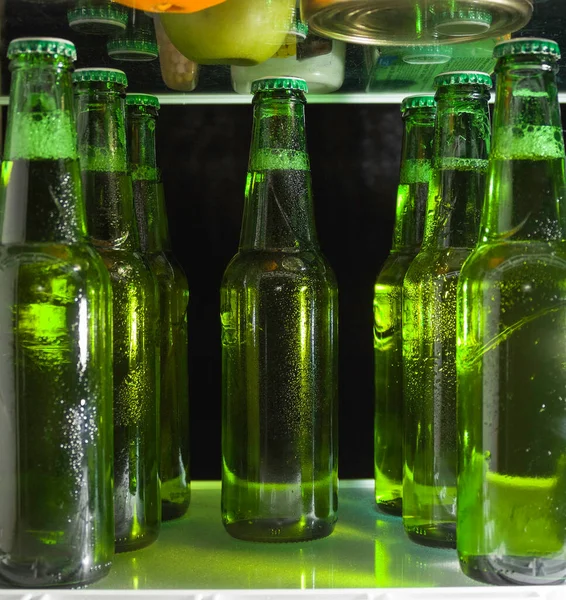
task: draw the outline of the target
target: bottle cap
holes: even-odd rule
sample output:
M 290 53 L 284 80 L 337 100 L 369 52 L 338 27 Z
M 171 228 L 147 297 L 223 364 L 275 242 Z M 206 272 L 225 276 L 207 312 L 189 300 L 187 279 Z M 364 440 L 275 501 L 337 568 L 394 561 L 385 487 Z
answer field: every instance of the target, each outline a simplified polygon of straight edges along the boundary
M 517 38 L 502 42 L 496 45 L 493 52 L 494 58 L 498 59 L 507 56 L 532 54 L 539 55 L 545 55 L 557 60 L 561 58 L 560 46 L 555 42 L 551 40 L 540 38 Z
M 148 61 L 155 60 L 159 54 L 158 46 L 155 41 L 147 40 L 131 39 L 119 37 L 108 41 L 107 46 L 108 55 L 112 58 L 117 60 L 132 61 Z
M 271 90 L 296 90 L 304 92 L 308 92 L 308 86 L 305 80 L 297 77 L 266 77 L 254 81 L 251 88 L 252 94 L 262 91 Z
M 453 54 L 453 49 L 452 45 L 431 45 L 427 46 L 408 46 L 402 49 L 402 61 L 408 64 L 444 64 L 450 61 Z
M 109 4 L 106 6 L 80 6 L 68 10 L 67 15 L 68 22 L 70 27 L 77 32 L 101 35 L 107 35 L 125 29 L 128 21 L 128 13 L 126 8 L 119 4 L 115 3 Z
M 86 82 L 97 82 L 116 83 L 123 86 L 128 86 L 127 75 L 122 70 L 107 68 L 85 68 L 81 69 L 77 69 L 73 74 L 73 83 Z
M 434 89 L 445 86 L 477 85 L 490 89 L 494 86 L 491 77 L 487 73 L 471 71 L 456 71 L 454 72 L 448 72 L 440 74 L 434 79 Z
M 434 95 L 412 95 L 404 98 L 401 104 L 401 112 L 404 113 L 409 110 L 413 109 L 424 108 L 436 108 L 436 101 Z
M 158 98 L 155 96 L 150 94 L 136 93 L 131 93 L 126 95 L 126 102 L 127 106 L 147 106 L 159 109 L 160 105 Z
M 63 56 L 74 61 L 77 59 L 77 55 L 75 45 L 71 42 L 65 39 L 46 37 L 25 37 L 15 39 L 9 43 L 7 54 L 8 59 L 12 60 L 15 56 L 25 54 L 45 54 L 55 56 Z
M 465 37 L 484 34 L 490 29 L 493 19 L 491 13 L 484 10 L 480 10 L 472 8 L 454 10 L 441 12 L 435 19 L 434 28 L 438 34 L 454 37 Z

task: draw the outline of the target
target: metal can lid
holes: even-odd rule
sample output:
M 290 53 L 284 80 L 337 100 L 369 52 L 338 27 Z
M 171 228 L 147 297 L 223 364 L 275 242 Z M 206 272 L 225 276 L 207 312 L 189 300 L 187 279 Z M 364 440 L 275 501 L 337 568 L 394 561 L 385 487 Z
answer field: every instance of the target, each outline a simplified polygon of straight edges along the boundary
M 467 71 L 457 71 L 453 72 L 448 72 L 440 74 L 434 79 L 434 88 L 437 89 L 440 87 L 448 86 L 475 85 L 485 87 L 489 89 L 493 88 L 493 83 L 489 74 L 483 72 Z
M 127 86 L 128 82 L 126 74 L 121 70 L 109 68 L 85 68 L 81 69 L 77 69 L 73 74 L 73 83 L 88 82 L 98 82 L 115 83 L 123 86 Z
M 304 92 L 308 92 L 308 86 L 306 80 L 299 78 L 290 76 L 288 77 L 267 77 L 256 80 L 252 83 L 252 89 L 251 87 L 252 94 L 263 91 L 272 90 L 296 90 Z
M 126 104 L 129 106 L 147 106 L 152 107 L 158 109 L 160 108 L 160 103 L 157 97 L 153 95 L 149 94 L 139 93 L 131 93 L 126 95 Z
M 557 60 L 561 58 L 561 53 L 559 44 L 552 40 L 541 38 L 517 38 L 501 42 L 495 46 L 493 56 L 498 59 L 507 56 L 532 54 L 537 55 L 544 55 Z
M 409 110 L 423 108 L 436 109 L 436 101 L 434 95 L 412 95 L 404 98 L 401 104 L 401 112 L 404 113 Z
M 43 37 L 23 37 L 12 40 L 8 47 L 7 56 L 10 60 L 19 55 L 26 54 L 43 54 L 55 56 L 62 56 L 74 61 L 78 58 L 75 46 L 72 42 L 61 38 Z

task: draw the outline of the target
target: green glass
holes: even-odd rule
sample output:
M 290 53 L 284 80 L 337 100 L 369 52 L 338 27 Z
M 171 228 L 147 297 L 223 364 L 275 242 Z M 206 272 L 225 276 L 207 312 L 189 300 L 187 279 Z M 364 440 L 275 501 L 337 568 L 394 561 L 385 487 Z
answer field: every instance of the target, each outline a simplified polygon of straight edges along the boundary
M 403 288 L 403 345 L 405 404 L 405 462 L 403 478 L 403 518 L 405 529 L 411 539 L 426 545 L 455 547 L 456 536 L 457 431 L 456 426 L 456 292 L 460 269 L 477 241 L 486 177 L 490 138 L 490 126 L 488 104 L 491 81 L 488 76 L 469 73 L 456 73 L 437 77 L 437 112 L 433 164 L 422 248 L 408 269 Z
M 420 249 L 424 227 L 424 220 L 428 195 L 433 146 L 436 104 L 433 96 L 415 96 L 405 99 L 402 105 L 404 124 L 403 145 L 392 250 L 377 278 L 374 289 L 374 300 L 375 416 L 374 441 L 375 495 L 378 506 L 387 512 L 401 517 L 402 511 L 403 442 L 404 418 L 402 356 L 402 290 L 404 277 L 412 261 Z
M 558 48 L 553 42 L 520 39 L 496 48 L 498 86 L 495 110 L 493 148 L 489 165 L 488 188 L 479 244 L 463 268 L 459 284 L 458 351 L 460 477 L 458 488 L 458 552 L 463 572 L 480 581 L 503 584 L 544 584 L 561 582 L 566 575 L 566 430 L 563 425 L 566 413 L 566 345 L 566 214 L 564 160 L 564 145 L 556 80 Z
M 114 464 L 115 548 L 117 552 L 132 550 L 146 546 L 157 538 L 160 526 L 161 514 L 158 467 L 159 401 L 159 359 L 157 347 L 158 308 L 156 298 L 156 283 L 140 252 L 140 245 L 134 211 L 131 179 L 128 173 L 125 118 L 125 76 L 121 71 L 98 69 L 94 70 L 77 70 L 74 75 L 79 149 L 89 231 L 93 243 L 103 259 L 110 274 L 114 299 L 113 318 L 114 344 Z
M 283 542 L 315 539 L 329 535 L 334 530 L 337 508 L 337 286 L 333 272 L 319 249 L 314 222 L 309 156 L 306 149 L 304 80 L 266 79 L 255 85 L 253 134 L 239 251 L 226 269 L 221 290 L 223 423 L 222 436 L 223 466 L 222 491 L 222 516 L 225 528 L 234 537 L 257 541 Z
M 129 158 L 133 187 L 135 208 L 142 250 L 158 284 L 160 315 L 160 399 L 161 442 L 160 465 L 162 519 L 168 520 L 180 517 L 186 513 L 190 500 L 189 455 L 188 339 L 187 316 L 189 293 L 187 280 L 184 271 L 173 255 L 171 249 L 162 183 L 156 161 L 155 133 L 159 104 L 156 96 L 131 94 L 127 96 L 127 110 Z
M 74 46 L 65 40 L 27 39 L 12 41 L 7 54 L 11 61 L 12 80 L 5 150 L 0 183 L 0 577 L 7 585 L 24 587 L 81 586 L 103 577 L 110 569 L 113 552 L 112 473 L 112 343 L 110 322 L 111 296 L 110 283 L 104 264 L 88 243 L 72 102 L 71 69 L 75 55 Z

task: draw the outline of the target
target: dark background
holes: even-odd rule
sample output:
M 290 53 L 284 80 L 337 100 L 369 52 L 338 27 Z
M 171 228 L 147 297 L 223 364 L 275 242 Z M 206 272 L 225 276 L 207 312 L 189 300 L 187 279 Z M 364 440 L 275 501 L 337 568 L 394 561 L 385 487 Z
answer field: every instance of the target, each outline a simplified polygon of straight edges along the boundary
M 340 477 L 345 478 L 373 477 L 373 371 L 372 294 L 374 280 L 390 248 L 399 168 L 402 123 L 398 106 L 362 105 L 312 105 L 307 108 L 307 131 L 312 170 L 317 227 L 321 248 L 336 272 L 340 293 Z M 175 253 L 187 272 L 191 295 L 189 310 L 190 380 L 192 475 L 193 479 L 219 479 L 220 473 L 221 362 L 219 290 L 223 272 L 238 247 L 252 120 L 251 106 L 168 106 L 161 109 L 158 133 L 158 159 L 163 171 L 171 234 Z

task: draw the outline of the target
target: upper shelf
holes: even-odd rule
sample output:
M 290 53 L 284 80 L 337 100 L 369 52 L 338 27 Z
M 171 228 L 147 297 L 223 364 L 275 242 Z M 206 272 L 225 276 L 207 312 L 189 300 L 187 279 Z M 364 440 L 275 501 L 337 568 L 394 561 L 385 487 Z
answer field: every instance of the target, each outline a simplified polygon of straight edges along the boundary
M 155 93 L 163 104 L 244 104 L 250 102 L 249 87 L 250 81 L 261 76 L 283 74 L 300 76 L 305 73 L 325 84 L 327 89 L 337 89 L 332 93 L 321 93 L 313 85 L 309 97 L 309 103 L 398 103 L 405 95 L 431 91 L 434 76 L 443 71 L 466 70 L 492 71 L 494 63 L 490 55 L 497 39 L 488 38 L 481 41 L 427 46 L 358 45 L 327 41 L 309 36 L 305 47 L 298 32 L 299 44 L 283 48 L 278 57 L 254 67 L 232 67 L 225 65 L 191 67 L 182 65 L 183 58 L 168 41 L 159 22 L 155 23 L 159 44 L 159 58 L 151 52 L 130 55 L 128 60 L 117 57 L 108 42 L 109 36 L 78 32 L 69 25 L 69 11 L 86 0 L 0 0 L 1 25 L 0 66 L 1 73 L 0 104 L 7 104 L 10 78 L 7 61 L 5 57 L 7 45 L 13 38 L 25 36 L 44 36 L 65 38 L 74 41 L 78 51 L 77 67 L 111 67 L 125 70 L 129 80 L 129 91 Z M 557 40 L 566 51 L 566 2 L 562 0 L 533 0 L 533 16 L 526 26 L 514 35 L 543 37 Z M 566 72 L 559 76 L 562 102 L 566 102 Z M 414 0 L 413 6 L 431 4 L 448 0 Z M 493 0 L 465 0 L 480 10 L 483 4 Z M 131 15 L 141 15 L 140 19 L 146 18 L 144 13 L 129 10 Z M 529 0 L 505 0 L 510 3 Z M 155 22 L 149 20 L 152 31 Z M 179 91 L 194 87 L 193 91 Z M 400 5 L 406 0 L 397 0 Z

